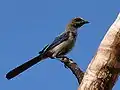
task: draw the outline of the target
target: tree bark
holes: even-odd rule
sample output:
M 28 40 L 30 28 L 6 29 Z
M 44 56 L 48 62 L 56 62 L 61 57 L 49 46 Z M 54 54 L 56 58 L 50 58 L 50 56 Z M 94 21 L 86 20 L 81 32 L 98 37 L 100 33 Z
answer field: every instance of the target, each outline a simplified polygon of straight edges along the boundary
M 79 90 L 112 90 L 112 89 L 116 82 L 119 75 L 120 69 L 120 13 L 117 18 L 114 23 L 113 23 L 104 37 L 98 49 L 96 54 L 93 58 L 90 64 L 89 64 L 87 69 L 85 73 L 81 83 L 78 89 Z

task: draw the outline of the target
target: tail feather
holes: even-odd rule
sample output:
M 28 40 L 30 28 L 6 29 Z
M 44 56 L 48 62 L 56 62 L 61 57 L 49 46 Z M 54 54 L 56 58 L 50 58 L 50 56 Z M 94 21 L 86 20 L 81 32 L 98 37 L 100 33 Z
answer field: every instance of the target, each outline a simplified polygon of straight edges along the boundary
M 42 57 L 44 56 L 40 55 L 38 56 L 37 56 L 29 61 L 28 61 L 21 65 L 12 70 L 6 74 L 6 77 L 8 80 L 18 75 L 32 66 L 42 60 L 48 57 Z

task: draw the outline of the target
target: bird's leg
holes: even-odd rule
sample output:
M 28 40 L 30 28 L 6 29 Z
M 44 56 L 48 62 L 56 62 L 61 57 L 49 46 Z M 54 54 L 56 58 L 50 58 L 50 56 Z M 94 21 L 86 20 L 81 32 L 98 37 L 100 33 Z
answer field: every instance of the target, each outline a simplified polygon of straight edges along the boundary
M 57 55 L 57 53 L 55 53 L 49 58 L 54 59 L 55 59 Z

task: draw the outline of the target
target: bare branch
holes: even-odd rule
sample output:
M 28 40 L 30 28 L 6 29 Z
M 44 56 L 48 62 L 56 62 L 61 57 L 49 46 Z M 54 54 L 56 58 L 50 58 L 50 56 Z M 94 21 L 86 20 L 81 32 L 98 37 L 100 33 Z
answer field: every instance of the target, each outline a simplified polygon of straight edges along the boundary
M 85 73 L 82 81 L 80 86 L 79 86 L 78 90 L 112 90 L 113 87 L 118 77 L 118 74 L 120 70 L 120 13 L 117 18 L 110 28 L 109 29 L 101 43 L 96 54 L 93 58 L 87 69 Z
M 61 62 L 65 64 L 65 68 L 67 66 L 72 72 L 76 77 L 78 81 L 79 85 L 80 84 L 83 78 L 84 74 L 84 73 L 73 60 L 66 57 L 62 58 L 59 58 Z

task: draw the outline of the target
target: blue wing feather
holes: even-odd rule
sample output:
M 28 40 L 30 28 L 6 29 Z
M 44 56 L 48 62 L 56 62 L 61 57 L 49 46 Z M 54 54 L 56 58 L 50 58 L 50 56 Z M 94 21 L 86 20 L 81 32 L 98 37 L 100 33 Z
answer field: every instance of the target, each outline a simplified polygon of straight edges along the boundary
M 47 50 L 49 50 L 53 48 L 58 45 L 64 41 L 68 40 L 69 36 L 69 32 L 66 32 L 57 37 L 55 39 L 50 46 L 48 46 Z

